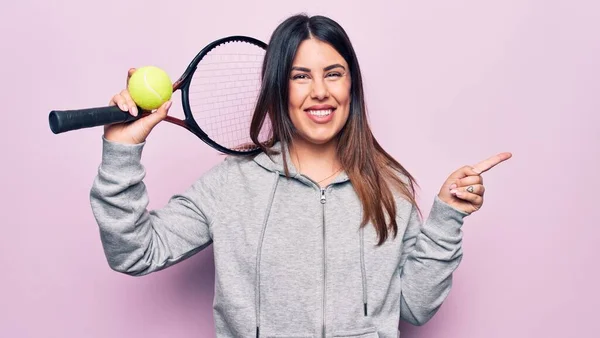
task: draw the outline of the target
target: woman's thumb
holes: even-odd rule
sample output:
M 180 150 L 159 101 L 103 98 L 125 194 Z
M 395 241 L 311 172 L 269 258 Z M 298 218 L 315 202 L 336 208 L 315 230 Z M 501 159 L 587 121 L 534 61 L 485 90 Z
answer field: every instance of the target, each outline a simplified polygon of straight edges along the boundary
M 149 130 L 153 128 L 159 123 L 167 117 L 168 113 L 169 110 L 172 104 L 172 101 L 167 101 L 157 109 L 157 110 L 146 117 L 146 123 L 148 123 Z

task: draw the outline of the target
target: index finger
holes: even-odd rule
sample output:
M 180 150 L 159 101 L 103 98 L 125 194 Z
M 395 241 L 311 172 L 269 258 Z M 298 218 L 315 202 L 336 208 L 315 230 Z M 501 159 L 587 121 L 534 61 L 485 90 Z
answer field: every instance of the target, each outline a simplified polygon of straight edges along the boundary
M 128 71 L 126 86 L 128 86 L 129 81 L 131 77 L 136 70 L 135 68 L 130 68 Z
M 473 166 L 473 169 L 478 172 L 481 173 L 485 172 L 489 170 L 500 163 L 505 161 L 511 158 L 512 154 L 508 152 L 504 152 L 493 156 Z

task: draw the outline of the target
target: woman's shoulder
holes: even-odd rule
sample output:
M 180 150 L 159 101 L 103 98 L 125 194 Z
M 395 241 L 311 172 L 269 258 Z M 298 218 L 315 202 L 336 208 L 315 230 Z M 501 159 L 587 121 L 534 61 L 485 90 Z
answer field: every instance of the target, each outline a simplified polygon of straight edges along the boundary
M 395 200 L 398 207 L 405 212 L 410 212 L 415 206 L 411 200 L 416 198 L 416 191 L 418 187 L 415 180 L 408 172 L 404 172 L 396 168 L 390 167 L 390 172 L 393 176 L 395 180 L 388 181 L 389 187 L 390 187 Z
M 242 190 L 238 188 L 251 186 L 251 182 L 260 182 L 260 171 L 266 171 L 253 162 L 252 157 L 247 157 L 227 155 L 217 163 L 199 175 L 193 184 L 193 187 L 198 190 L 205 191 L 219 192 L 220 195 L 226 195 L 233 191 L 238 193 Z
M 227 181 L 240 179 L 244 180 L 257 175 L 263 174 L 267 171 L 256 163 L 253 156 L 247 156 L 227 155 L 218 163 L 201 176 L 205 179 L 214 179 L 219 180 L 224 184 L 226 179 Z
M 226 155 L 221 158 L 219 162 L 210 168 L 205 174 L 208 174 L 213 172 L 223 174 L 228 173 L 232 171 L 238 170 L 249 166 L 253 161 L 251 157 L 243 156 L 230 155 Z

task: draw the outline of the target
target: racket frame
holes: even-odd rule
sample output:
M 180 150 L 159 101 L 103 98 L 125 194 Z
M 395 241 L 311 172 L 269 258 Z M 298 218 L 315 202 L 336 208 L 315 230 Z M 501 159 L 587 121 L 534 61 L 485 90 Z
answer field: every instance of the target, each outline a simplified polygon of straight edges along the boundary
M 234 42 L 243 42 L 253 44 L 266 50 L 267 44 L 257 39 L 247 36 L 235 35 L 218 39 L 207 45 L 196 55 L 179 79 L 174 82 L 173 87 L 173 92 L 180 89 L 182 97 L 182 106 L 184 113 L 185 119 L 182 120 L 168 116 L 165 120 L 183 127 L 187 129 L 207 144 L 217 150 L 226 154 L 237 155 L 253 155 L 263 151 L 259 148 L 248 151 L 238 151 L 224 147 L 219 144 L 210 138 L 195 121 L 190 106 L 189 93 L 189 89 L 193 75 L 196 70 L 198 65 L 205 56 L 216 47 L 225 43 Z
M 219 144 L 210 138 L 195 121 L 190 106 L 189 88 L 198 65 L 205 56 L 216 47 L 223 44 L 233 42 L 242 42 L 252 44 L 266 50 L 267 44 L 257 39 L 251 37 L 239 35 L 233 35 L 216 40 L 205 46 L 193 59 L 180 77 L 173 84 L 173 93 L 178 90 L 181 90 L 182 106 L 185 118 L 183 120 L 172 116 L 166 116 L 165 121 L 183 127 L 195 135 L 211 147 L 225 154 L 240 155 L 251 155 L 256 154 L 262 151 L 260 147 L 251 150 L 241 151 L 227 148 Z M 105 124 L 122 123 L 126 123 L 134 121 L 153 113 L 140 108 L 140 113 L 136 116 L 132 116 L 127 112 L 122 110 L 117 106 L 101 107 L 62 111 L 55 110 L 50 112 L 49 117 L 50 130 L 56 134 L 78 129 Z M 88 121 L 93 120 L 92 124 L 75 122 L 72 121 L 79 121 L 80 116 L 86 116 Z

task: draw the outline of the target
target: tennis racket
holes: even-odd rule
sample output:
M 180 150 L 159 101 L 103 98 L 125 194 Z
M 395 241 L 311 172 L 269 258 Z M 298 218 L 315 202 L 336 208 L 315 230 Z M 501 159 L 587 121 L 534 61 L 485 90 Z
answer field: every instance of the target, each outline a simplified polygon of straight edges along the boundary
M 180 90 L 182 97 L 182 106 L 185 118 L 183 120 L 170 116 L 165 117 L 166 121 L 187 129 L 207 144 L 219 151 L 228 154 L 250 154 L 257 153 L 261 150 L 250 138 L 250 128 L 252 117 L 261 83 L 261 69 L 267 45 L 256 39 L 244 36 L 231 36 L 214 41 L 203 48 L 195 57 L 182 75 L 173 85 L 173 91 Z M 115 106 L 61 111 L 54 110 L 49 113 L 49 128 L 56 134 L 79 129 L 133 121 L 151 113 L 143 111 L 135 117 Z M 265 143 L 272 137 L 270 121 L 264 121 L 259 138 L 260 143 Z

